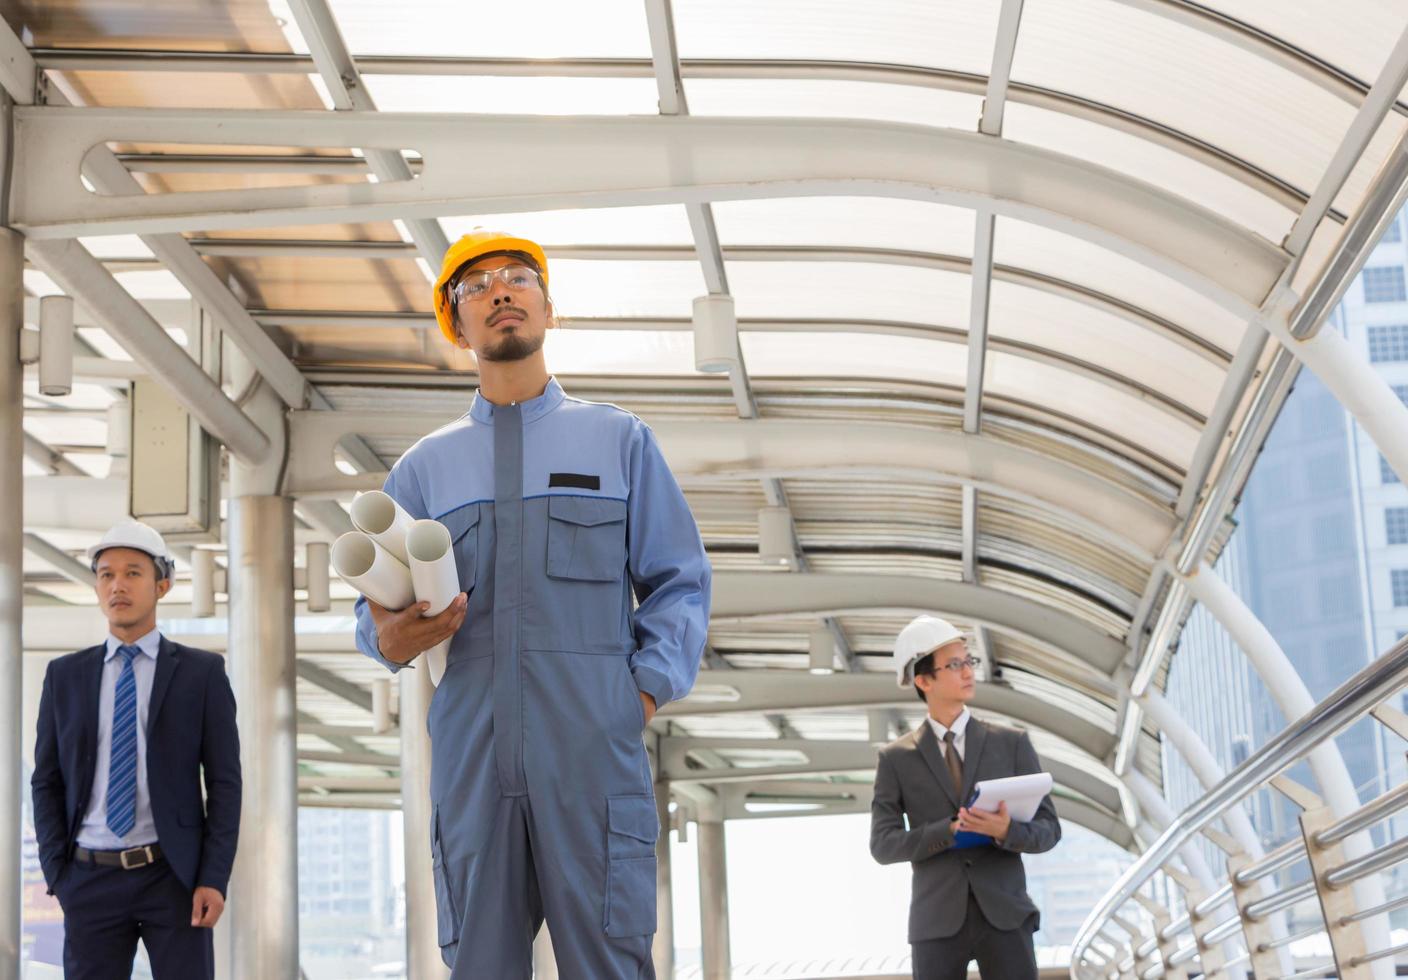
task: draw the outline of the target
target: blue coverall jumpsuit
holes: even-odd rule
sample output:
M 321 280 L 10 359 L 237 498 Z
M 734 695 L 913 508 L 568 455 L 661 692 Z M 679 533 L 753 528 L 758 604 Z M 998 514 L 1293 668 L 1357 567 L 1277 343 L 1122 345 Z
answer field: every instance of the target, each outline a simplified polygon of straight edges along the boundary
M 554 379 L 541 397 L 500 407 L 476 394 L 470 413 L 419 441 L 393 467 L 384 488 L 414 518 L 435 517 L 451 532 L 468 614 L 450 646 L 446 670 L 430 704 L 432 837 L 439 943 L 454 980 L 514 980 L 531 976 L 531 942 L 546 915 L 564 980 L 652 979 L 651 944 L 656 925 L 656 843 L 659 827 L 643 733 L 642 690 L 662 705 L 689 692 L 707 639 L 711 573 L 696 524 L 648 426 L 628 411 L 566 397 Z M 359 599 L 357 641 L 362 652 L 395 670 L 380 654 L 370 613 Z

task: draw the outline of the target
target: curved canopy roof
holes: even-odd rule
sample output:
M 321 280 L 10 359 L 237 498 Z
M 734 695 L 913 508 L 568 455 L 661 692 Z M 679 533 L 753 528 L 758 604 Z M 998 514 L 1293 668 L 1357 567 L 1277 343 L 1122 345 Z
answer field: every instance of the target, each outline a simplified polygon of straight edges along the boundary
M 19 102 L 11 222 L 29 237 L 27 287 L 35 296 L 65 288 L 79 299 L 82 383 L 68 399 L 28 398 L 35 504 L 68 476 L 109 472 L 103 410 L 153 364 L 134 338 L 158 324 L 195 338 L 191 296 L 294 409 L 289 484 L 311 540 L 340 531 L 354 489 L 371 486 L 418 435 L 465 410 L 475 365 L 435 331 L 427 274 L 448 241 L 477 226 L 502 227 L 546 246 L 563 329 L 549 340 L 549 364 L 572 394 L 617 402 L 653 424 L 693 506 L 718 576 L 710 649 L 697 692 L 655 722 L 666 772 L 681 787 L 713 787 L 741 817 L 749 793 L 774 801 L 832 794 L 820 809 L 863 807 L 874 742 L 917 723 L 921 706 L 892 683 L 887 656 L 894 633 L 917 611 L 943 613 L 973 631 L 985 662 L 978 714 L 1029 728 L 1058 779 L 1063 813 L 1128 847 L 1134 810 L 1113 770 L 1133 765 L 1158 780 L 1158 735 L 1129 704 L 1130 682 L 1158 684 L 1190 600 L 1171 572 L 1214 560 L 1230 530 L 1229 509 L 1296 370 L 1261 324 L 1276 317 L 1313 330 L 1324 311 L 1301 298 L 1338 289 L 1354 269 L 1351 235 L 1395 210 L 1398 187 L 1383 170 L 1406 132 L 1404 13 L 1386 0 L 1345 0 L 1333 9 L 1255 0 L 874 1 L 864 8 L 821 0 L 550 0 L 494 10 L 516 29 L 498 32 L 451 0 L 233 0 L 204 6 L 11 1 L 0 7 L 39 71 L 41 106 L 20 58 L 5 80 Z M 326 802 L 395 803 L 394 779 L 339 790 L 395 749 L 394 734 L 353 738 L 328 726 L 365 727 L 378 667 L 351 655 L 344 604 L 339 617 L 300 621 L 300 690 L 307 791 Z M 738 368 L 725 375 L 695 370 L 691 302 L 707 293 L 732 295 L 739 323 Z M 54 554 L 30 565 L 34 647 L 68 642 L 39 604 L 86 601 Z M 786 507 L 796 549 L 784 565 L 759 562 L 761 508 Z M 30 526 L 70 555 L 90 542 L 102 522 L 88 509 L 90 528 Z M 115 307 L 102 269 L 63 249 L 74 236 L 143 307 Z M 832 644 L 836 675 L 808 674 L 812 644 Z

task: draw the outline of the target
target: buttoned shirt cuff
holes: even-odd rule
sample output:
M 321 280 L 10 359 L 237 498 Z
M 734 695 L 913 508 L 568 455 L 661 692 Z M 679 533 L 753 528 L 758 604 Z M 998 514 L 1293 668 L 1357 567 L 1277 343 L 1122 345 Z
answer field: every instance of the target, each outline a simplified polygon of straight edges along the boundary
M 667 677 L 662 673 L 652 668 L 645 666 L 637 666 L 632 669 L 634 681 L 638 689 L 642 692 L 648 694 L 654 699 L 657 710 L 673 699 L 673 686 Z

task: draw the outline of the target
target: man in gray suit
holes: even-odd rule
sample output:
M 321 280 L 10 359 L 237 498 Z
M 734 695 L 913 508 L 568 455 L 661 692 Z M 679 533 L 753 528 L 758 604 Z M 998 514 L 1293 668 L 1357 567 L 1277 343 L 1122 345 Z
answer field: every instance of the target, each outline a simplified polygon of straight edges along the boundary
M 1048 852 L 1060 840 L 1060 825 L 1049 795 L 1042 801 L 1034 818 L 1026 823 L 1010 820 L 1004 803 L 996 814 L 963 807 L 977 781 L 1041 772 L 1039 760 L 1026 733 L 972 719 L 965 704 L 974 697 L 977 660 L 969 655 L 963 634 L 944 620 L 920 615 L 903 630 L 896 641 L 895 666 L 900 687 L 913 686 L 929 711 L 924 724 L 880 750 L 872 808 L 871 853 L 880 864 L 911 862 L 913 870 L 908 939 L 912 945 L 914 980 L 964 980 L 970 961 L 976 958 L 983 980 L 1035 980 L 1037 973 L 1033 936 L 1039 925 L 1039 913 L 1028 894 L 1021 854 Z

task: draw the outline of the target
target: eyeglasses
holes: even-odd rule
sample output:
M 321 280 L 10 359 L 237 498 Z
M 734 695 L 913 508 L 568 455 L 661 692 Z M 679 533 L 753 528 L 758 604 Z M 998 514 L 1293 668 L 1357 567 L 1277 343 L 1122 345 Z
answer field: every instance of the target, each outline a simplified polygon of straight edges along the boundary
M 980 661 L 976 657 L 969 656 L 965 658 L 952 660 L 942 665 L 935 665 L 924 673 L 933 674 L 940 670 L 947 670 L 955 673 L 959 673 L 966 668 L 974 671 L 980 665 Z
M 499 279 L 512 291 L 519 292 L 540 286 L 541 278 L 537 271 L 525 265 L 509 265 L 496 270 L 484 270 L 465 273 L 451 286 L 451 293 L 457 302 L 482 298 L 488 293 L 495 278 Z

